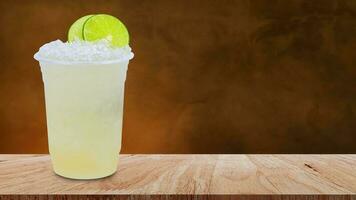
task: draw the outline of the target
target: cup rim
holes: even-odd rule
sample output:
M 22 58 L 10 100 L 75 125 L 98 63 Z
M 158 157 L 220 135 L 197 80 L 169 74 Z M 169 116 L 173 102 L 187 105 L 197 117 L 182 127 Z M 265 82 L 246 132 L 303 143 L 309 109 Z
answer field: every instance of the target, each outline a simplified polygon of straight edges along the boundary
M 84 64 L 89 65 L 108 64 L 120 63 L 131 60 L 134 56 L 135 55 L 131 52 L 127 55 L 119 59 L 102 61 L 90 61 L 92 62 L 86 61 L 66 61 L 50 59 L 41 57 L 38 52 L 34 54 L 34 59 L 40 62 L 50 63 L 51 64 L 70 65 L 79 65 Z

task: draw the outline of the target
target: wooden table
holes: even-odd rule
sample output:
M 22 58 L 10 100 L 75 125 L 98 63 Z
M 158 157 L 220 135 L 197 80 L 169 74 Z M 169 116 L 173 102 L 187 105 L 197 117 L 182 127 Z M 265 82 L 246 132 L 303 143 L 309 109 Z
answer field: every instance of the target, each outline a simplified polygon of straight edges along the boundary
M 55 175 L 51 168 L 50 157 L 46 155 L 0 155 L 0 199 L 12 199 L 16 195 L 21 194 L 25 195 L 38 194 L 48 195 L 59 194 L 53 198 L 59 198 L 79 197 L 74 195 L 82 194 L 89 195 L 95 194 L 102 195 L 116 195 L 132 199 L 147 199 L 147 196 L 160 199 L 169 197 L 191 199 L 221 198 L 229 196 L 256 199 L 261 198 L 294 199 L 298 197 L 308 199 L 312 197 L 318 199 L 332 198 L 355 199 L 356 189 L 356 155 L 238 155 L 234 154 L 228 155 L 185 155 L 120 155 L 120 161 L 117 173 L 112 176 L 102 179 L 86 181 L 68 179 Z M 49 196 L 26 196 L 37 198 L 44 198 Z

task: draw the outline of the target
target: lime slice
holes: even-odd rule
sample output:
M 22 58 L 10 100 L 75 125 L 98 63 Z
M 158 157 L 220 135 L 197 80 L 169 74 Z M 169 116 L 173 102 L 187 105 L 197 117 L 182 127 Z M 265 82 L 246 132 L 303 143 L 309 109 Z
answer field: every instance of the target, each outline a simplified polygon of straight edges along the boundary
M 129 41 L 129 35 L 127 30 L 124 24 L 118 19 L 112 16 L 105 14 L 99 14 L 91 17 L 86 20 L 84 24 L 83 31 L 83 39 L 87 41 L 94 41 L 98 40 L 105 39 L 114 47 L 122 47 L 128 45 Z
M 83 35 L 83 26 L 86 21 L 91 17 L 95 15 L 88 15 L 83 17 L 82 17 L 74 22 L 71 26 L 68 33 L 68 41 L 71 42 L 75 40 L 84 40 Z

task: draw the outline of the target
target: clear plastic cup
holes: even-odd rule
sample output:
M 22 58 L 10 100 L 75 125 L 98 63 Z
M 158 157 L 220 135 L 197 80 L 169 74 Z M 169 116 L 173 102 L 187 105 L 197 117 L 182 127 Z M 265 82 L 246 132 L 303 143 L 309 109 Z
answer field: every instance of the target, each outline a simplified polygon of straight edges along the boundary
M 118 157 L 121 147 L 123 113 L 124 89 L 129 59 L 108 63 L 65 63 L 49 62 L 35 57 L 40 63 L 45 91 L 45 95 L 48 135 L 49 149 L 53 167 L 55 173 L 61 176 L 76 179 L 94 179 L 108 176 L 116 172 L 118 161 Z

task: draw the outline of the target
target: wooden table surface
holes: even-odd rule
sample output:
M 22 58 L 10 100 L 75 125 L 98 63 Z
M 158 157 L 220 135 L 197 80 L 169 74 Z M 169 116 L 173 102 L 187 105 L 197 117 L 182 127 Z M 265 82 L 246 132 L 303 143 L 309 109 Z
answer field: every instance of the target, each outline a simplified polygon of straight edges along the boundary
M 21 194 L 103 194 L 126 195 L 216 195 L 220 194 L 229 195 L 257 194 L 270 195 L 280 195 L 285 194 L 294 195 L 303 194 L 310 195 L 335 194 L 352 195 L 356 194 L 356 155 L 238 155 L 234 154 L 228 155 L 213 154 L 209 155 L 148 155 L 120 155 L 119 167 L 117 173 L 107 178 L 86 181 L 68 179 L 55 175 L 51 168 L 50 157 L 46 155 L 0 155 L 0 194 L 14 195 Z

